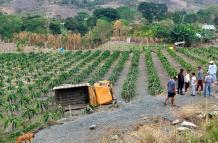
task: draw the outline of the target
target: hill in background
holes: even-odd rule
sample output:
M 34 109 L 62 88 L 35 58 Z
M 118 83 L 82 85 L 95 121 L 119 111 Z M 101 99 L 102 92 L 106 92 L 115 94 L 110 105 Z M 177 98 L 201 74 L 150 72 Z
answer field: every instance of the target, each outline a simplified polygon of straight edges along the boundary
M 9 14 L 22 14 L 20 15 L 29 14 L 40 14 L 42 15 L 46 13 L 51 17 L 58 16 L 66 18 L 66 17 L 70 17 L 74 16 L 79 12 L 83 11 L 88 12 L 90 12 L 95 9 L 101 7 L 109 7 L 116 8 L 122 6 L 127 6 L 136 7 L 139 2 L 146 1 L 144 0 L 0 0 L 0 10 Z M 183 9 L 188 10 L 198 10 L 198 9 L 208 5 L 218 3 L 218 0 L 147 0 L 147 1 L 167 4 L 170 10 L 174 11 L 175 10 Z

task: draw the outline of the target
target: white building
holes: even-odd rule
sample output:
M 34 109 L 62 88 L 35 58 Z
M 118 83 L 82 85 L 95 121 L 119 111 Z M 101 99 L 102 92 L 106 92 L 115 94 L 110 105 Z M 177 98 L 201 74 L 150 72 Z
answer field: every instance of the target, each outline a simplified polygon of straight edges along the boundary
M 204 24 L 202 27 L 202 29 L 214 31 L 216 31 L 216 27 L 213 25 Z

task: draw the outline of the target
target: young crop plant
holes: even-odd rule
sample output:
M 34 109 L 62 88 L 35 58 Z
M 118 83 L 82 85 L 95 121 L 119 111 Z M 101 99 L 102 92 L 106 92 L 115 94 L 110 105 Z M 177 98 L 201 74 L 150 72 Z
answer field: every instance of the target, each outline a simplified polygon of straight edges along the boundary
M 129 70 L 129 72 L 127 76 L 127 78 L 124 82 L 123 86 L 122 87 L 121 97 L 127 102 L 128 102 L 133 99 L 136 95 L 136 82 L 138 75 L 139 69 L 139 65 L 140 51 L 136 50 L 137 51 L 133 51 L 133 54 L 131 66 Z
M 208 63 L 208 61 L 202 58 L 198 57 L 199 56 L 195 53 L 191 52 L 192 51 L 186 48 L 183 48 L 176 50 L 182 53 L 188 57 L 198 62 L 199 65 L 204 65 Z
M 110 56 L 110 51 L 106 51 L 104 52 L 92 63 L 85 68 L 80 71 L 78 75 L 77 75 L 71 80 L 71 84 L 80 83 L 85 79 L 88 77 L 89 77 L 90 73 L 95 69 L 96 69 L 101 62 L 102 61 L 106 59 Z
M 102 79 L 100 78 L 104 78 L 103 77 L 109 69 L 115 60 L 119 57 L 120 53 L 120 51 L 114 51 L 113 53 L 107 60 L 104 64 L 104 65 L 100 67 L 88 82 L 88 83 L 93 84 L 97 81 L 100 80 Z
M 168 49 L 167 50 L 167 51 L 172 57 L 176 59 L 176 62 L 177 60 L 179 64 L 180 63 L 182 67 L 183 67 L 187 70 L 191 70 L 194 71 L 194 69 L 191 64 L 187 63 L 182 57 L 178 56 L 174 50 Z
M 116 66 L 114 68 L 112 72 L 112 73 L 108 79 L 108 80 L 112 82 L 113 85 L 117 80 L 120 74 L 124 67 L 124 65 L 128 59 L 129 57 L 129 53 L 130 52 L 126 51 L 122 53 L 121 57 L 118 62 Z
M 163 92 L 163 88 L 160 83 L 160 80 L 154 66 L 154 64 L 152 60 L 151 50 L 152 49 L 149 48 L 145 49 L 145 51 L 146 65 L 147 69 L 146 67 L 148 75 L 148 89 L 151 95 L 157 95 L 162 93 Z
M 47 94 L 53 87 L 63 83 L 68 79 L 75 75 L 77 71 L 81 70 L 101 54 L 101 51 L 98 50 L 94 52 L 88 51 L 84 52 L 80 51 L 74 52 L 67 52 L 62 54 L 58 53 L 18 53 L 0 54 L 0 74 L 0 86 L 2 90 L 0 90 L 0 108 L 1 112 L 0 117 L 0 126 L 4 126 L 6 131 L 10 134 L 16 133 L 15 137 L 24 130 L 27 130 L 27 126 L 23 126 L 23 122 L 24 123 L 28 121 L 29 125 L 34 125 L 38 120 L 40 118 L 47 115 L 46 113 L 52 113 L 48 115 L 53 115 L 53 113 L 56 113 L 55 103 L 53 102 L 52 98 L 47 96 Z M 100 61 L 109 56 L 111 52 L 107 51 L 103 55 Z M 40 121 L 39 125 L 43 125 L 44 123 Z M 34 127 L 37 128 L 38 126 Z
M 160 60 L 163 65 L 164 68 L 167 72 L 170 77 L 172 77 L 177 75 L 177 72 L 175 68 L 170 65 L 172 64 L 169 63 L 167 59 L 162 53 L 160 49 L 157 49 L 157 54 Z

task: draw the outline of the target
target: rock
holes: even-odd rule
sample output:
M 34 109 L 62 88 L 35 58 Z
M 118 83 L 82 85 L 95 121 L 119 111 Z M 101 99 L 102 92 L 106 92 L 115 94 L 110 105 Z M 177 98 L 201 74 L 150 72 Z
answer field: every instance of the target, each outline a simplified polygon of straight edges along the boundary
M 90 126 L 89 127 L 90 130 L 94 130 L 96 128 L 96 124 L 94 124 Z
M 206 114 L 201 114 L 197 115 L 197 118 L 202 119 L 206 117 Z
M 178 119 L 177 119 L 173 121 L 172 124 L 173 125 L 179 124 L 181 121 Z
M 113 140 L 118 140 L 118 135 L 114 135 L 110 138 Z
M 181 132 L 184 131 L 186 131 L 191 130 L 189 128 L 185 127 L 178 127 L 177 130 Z
M 196 128 L 198 126 L 194 124 L 194 123 L 186 121 L 183 121 L 181 125 L 181 126 L 189 128 Z

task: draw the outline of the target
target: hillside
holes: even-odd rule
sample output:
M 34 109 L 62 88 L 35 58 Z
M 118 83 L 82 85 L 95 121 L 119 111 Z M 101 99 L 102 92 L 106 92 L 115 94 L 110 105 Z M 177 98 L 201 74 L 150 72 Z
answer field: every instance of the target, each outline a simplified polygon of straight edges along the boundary
M 91 11 L 94 9 L 101 7 L 112 7 L 114 8 L 122 6 L 130 6 L 134 7 L 140 2 L 145 0 L 107 0 L 100 0 L 102 1 L 96 0 L 82 0 L 84 1 L 76 0 L 0 0 L 0 11 L 2 11 L 9 14 L 42 14 L 46 13 L 50 16 L 52 17 L 56 16 L 65 17 L 70 17 L 76 15 L 78 12 L 83 11 Z M 213 4 L 218 3 L 218 0 L 146 0 L 149 1 L 168 4 L 167 5 L 170 10 L 186 9 L 189 10 L 196 10 L 203 7 L 208 5 L 209 4 Z

